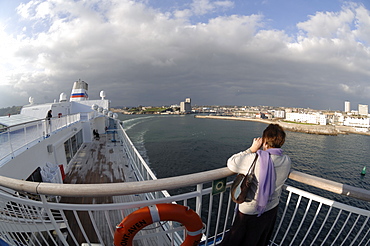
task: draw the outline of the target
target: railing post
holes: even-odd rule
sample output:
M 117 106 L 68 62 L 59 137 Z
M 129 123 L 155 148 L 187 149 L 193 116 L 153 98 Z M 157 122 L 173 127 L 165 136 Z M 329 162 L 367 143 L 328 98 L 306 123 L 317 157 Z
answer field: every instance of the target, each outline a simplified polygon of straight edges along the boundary
M 48 133 L 47 120 L 45 119 L 43 120 L 44 124 L 44 130 L 45 128 L 44 134 L 44 136 L 45 138 Z
M 196 213 L 200 216 L 201 216 L 202 200 L 202 194 L 203 184 L 198 184 L 197 187 L 197 191 L 198 195 L 196 197 Z
M 65 127 L 67 126 L 67 116 L 63 116 L 62 119 L 62 126 Z
M 66 240 L 57 223 L 56 222 L 54 217 L 48 205 L 48 203 L 45 195 L 40 195 L 42 202 L 46 212 L 47 213 L 50 220 L 53 225 L 56 232 L 59 238 L 59 239 L 63 244 L 63 245 L 67 246 L 69 245 Z M 63 223 L 67 224 L 68 222 L 66 221 Z
M 27 130 L 26 123 L 23 127 L 24 133 L 24 141 L 26 148 L 28 148 L 28 144 L 29 142 L 27 140 L 27 132 L 26 128 Z
M 8 130 L 8 142 L 10 147 L 11 153 L 11 157 L 14 158 L 15 157 L 14 154 L 12 145 L 11 140 L 10 134 L 10 130 Z
M 39 141 L 43 140 L 42 139 L 42 126 L 40 131 L 40 122 L 37 122 L 36 127 L 37 136 L 39 137 Z
M 57 130 L 56 121 L 56 120 L 52 118 L 50 120 L 50 136 L 55 130 L 56 128 Z

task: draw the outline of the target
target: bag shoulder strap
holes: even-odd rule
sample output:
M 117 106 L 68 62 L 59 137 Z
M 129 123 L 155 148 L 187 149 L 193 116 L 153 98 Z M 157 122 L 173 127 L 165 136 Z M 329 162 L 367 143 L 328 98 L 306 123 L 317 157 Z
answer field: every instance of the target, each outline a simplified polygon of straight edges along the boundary
M 256 153 L 254 160 L 251 165 L 249 169 L 247 174 L 254 174 L 254 173 L 256 162 L 258 158 L 258 154 L 256 152 L 255 155 Z

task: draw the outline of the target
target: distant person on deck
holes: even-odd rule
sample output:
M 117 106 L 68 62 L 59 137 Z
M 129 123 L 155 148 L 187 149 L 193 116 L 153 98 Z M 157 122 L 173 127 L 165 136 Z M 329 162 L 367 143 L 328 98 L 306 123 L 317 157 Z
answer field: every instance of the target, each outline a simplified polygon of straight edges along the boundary
M 52 110 L 49 110 L 47 113 L 46 119 L 47 119 L 46 133 L 47 131 L 48 132 L 48 127 L 50 127 L 50 133 L 51 131 L 51 122 L 52 114 Z M 46 136 L 49 136 L 49 134 L 47 133 Z
M 99 136 L 98 130 L 94 129 L 93 132 L 93 136 L 94 134 L 95 139 L 100 139 L 100 134 Z
M 52 117 L 52 110 L 50 110 L 47 112 L 47 116 L 46 117 L 49 122 L 50 122 L 50 121 Z
M 253 142 L 250 148 L 234 155 L 229 158 L 227 164 L 228 168 L 233 172 L 246 174 L 254 159 L 257 153 L 258 157 L 255 168 L 255 174 L 258 182 L 256 194 L 251 202 L 246 202 L 239 204 L 237 213 L 231 229 L 225 236 L 221 244 L 223 246 L 264 246 L 268 245 L 273 231 L 277 215 L 279 201 L 283 185 L 289 174 L 291 166 L 291 162 L 290 158 L 282 153 L 281 146 L 284 144 L 286 135 L 282 127 L 276 124 L 270 124 L 264 131 L 262 137 L 254 138 Z

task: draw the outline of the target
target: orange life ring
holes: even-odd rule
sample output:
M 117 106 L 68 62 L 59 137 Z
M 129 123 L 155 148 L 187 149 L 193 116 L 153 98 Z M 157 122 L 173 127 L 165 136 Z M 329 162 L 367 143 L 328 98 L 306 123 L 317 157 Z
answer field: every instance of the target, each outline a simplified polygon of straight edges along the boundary
M 114 246 L 131 246 L 134 237 L 138 231 L 155 222 L 164 221 L 176 221 L 184 225 L 187 230 L 187 235 L 184 241 L 181 245 L 184 246 L 194 246 L 199 244 L 202 234 L 203 224 L 201 219 L 197 213 L 187 207 L 176 204 L 159 204 L 142 208 L 135 211 L 122 220 L 120 224 L 116 226 L 116 230 L 114 236 Z

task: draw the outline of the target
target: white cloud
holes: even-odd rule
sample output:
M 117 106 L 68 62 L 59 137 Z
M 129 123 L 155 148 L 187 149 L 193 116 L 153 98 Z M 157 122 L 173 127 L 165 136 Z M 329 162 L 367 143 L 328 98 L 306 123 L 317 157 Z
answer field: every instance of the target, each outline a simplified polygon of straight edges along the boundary
M 52 14 L 53 12 L 53 7 L 51 3 L 49 2 L 43 2 L 38 5 L 36 10 L 36 14 L 35 18 L 46 18 Z
M 18 7 L 17 9 L 18 13 L 22 18 L 27 19 L 31 17 L 33 15 L 31 14 L 30 13 L 30 9 L 34 7 L 36 5 L 40 3 L 40 1 L 32 1 L 32 0 L 27 3 L 21 3 Z
M 350 26 L 354 19 L 355 14 L 349 9 L 346 9 L 339 13 L 327 12 L 326 13 L 320 12 L 316 13 L 314 16 L 310 16 L 310 20 L 303 22 L 297 24 L 298 28 L 299 28 L 307 32 L 308 37 L 320 37 L 327 38 L 346 37 L 348 34 L 349 29 L 350 31 Z
M 367 96 L 370 92 L 370 86 L 366 85 L 362 85 L 362 86 L 356 83 L 354 84 L 341 84 L 339 85 L 341 90 L 343 90 L 346 94 L 355 96 L 359 98 L 363 97 L 364 96 L 368 98 Z M 359 100 L 360 103 L 365 103 L 363 100 Z M 368 103 L 368 102 L 366 103 L 367 105 Z
M 192 13 L 190 9 L 187 9 L 183 10 L 176 10 L 173 15 L 174 15 L 175 18 L 180 19 L 186 19 L 190 17 L 191 15 L 192 17 Z
M 193 11 L 195 15 L 202 15 L 206 14 L 210 12 L 216 11 L 218 9 L 225 9 L 230 8 L 234 6 L 233 2 L 229 1 L 219 1 L 201 0 L 193 0 L 193 2 L 191 6 Z
M 354 30 L 354 33 L 359 40 L 364 41 L 369 45 L 370 43 L 370 11 L 366 9 L 363 6 L 359 6 L 359 7 L 355 9 L 356 13 L 356 19 L 355 23 L 356 23 L 357 30 Z
M 360 41 L 365 41 L 370 37 L 367 33 L 368 28 L 362 28 L 369 25 L 367 19 L 370 18 L 369 12 L 365 10 L 362 5 L 357 5 L 351 4 L 342 8 L 342 11 L 338 13 L 326 12 L 328 13 L 317 13 L 304 23 L 299 23 L 296 25 L 308 34 L 299 37 L 296 43 L 290 45 L 292 49 L 299 51 L 303 60 L 308 60 L 323 64 L 335 65 L 340 70 L 347 70 L 351 72 L 356 72 L 368 76 L 368 64 L 370 56 L 368 44 Z
M 15 53 L 21 43 L 17 38 L 7 34 L 5 31 L 5 26 L 0 26 L 0 62 L 1 60 L 0 69 L 0 85 L 10 85 L 10 80 L 9 75 L 11 72 L 18 71 L 22 72 L 22 68 L 19 67 L 23 62 L 15 57 Z

